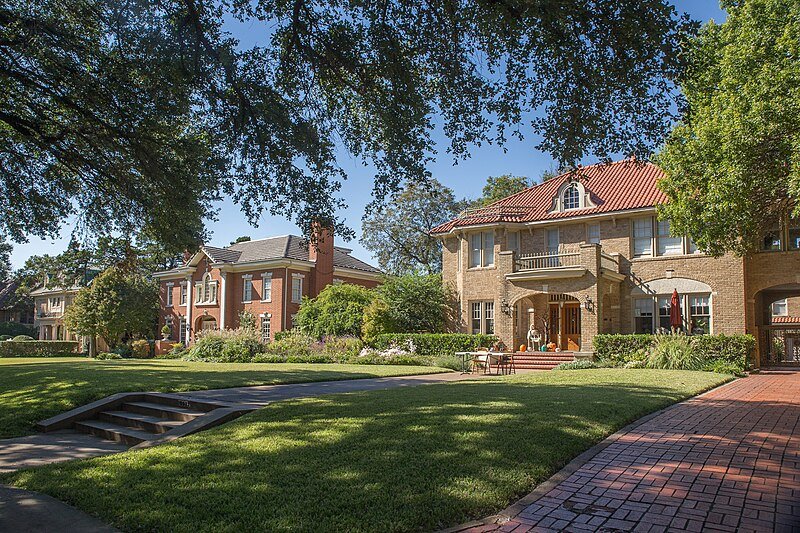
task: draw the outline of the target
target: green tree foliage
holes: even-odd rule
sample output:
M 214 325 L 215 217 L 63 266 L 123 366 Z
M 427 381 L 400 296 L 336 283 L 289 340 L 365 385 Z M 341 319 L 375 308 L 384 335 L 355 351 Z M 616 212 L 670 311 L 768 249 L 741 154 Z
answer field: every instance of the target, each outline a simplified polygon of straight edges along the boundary
M 428 177 L 426 167 L 436 151 L 432 130 L 439 124 L 449 139 L 447 154 L 457 159 L 466 157 L 471 145 L 505 142 L 507 134 L 520 135 L 527 129 L 542 140 L 537 146 L 567 164 L 587 154 L 646 153 L 657 143 L 670 116 L 671 81 L 679 67 L 678 47 L 682 30 L 688 27 L 666 0 L 564 2 L 557 0 L 531 2 L 383 0 L 379 3 L 181 0 L 109 2 L 102 0 L 10 0 L 0 4 L 0 228 L 18 242 L 28 235 L 53 236 L 67 215 L 77 215 L 84 229 L 105 234 L 146 232 L 155 241 L 168 244 L 173 254 L 195 246 L 203 239 L 203 217 L 213 216 L 212 201 L 224 195 L 239 203 L 252 222 L 265 211 L 293 219 L 310 235 L 312 219 L 334 227 L 339 235 L 352 234 L 335 216 L 343 171 L 336 158 L 338 148 L 375 169 L 374 194 L 379 202 L 395 192 L 404 181 L 420 182 Z M 226 23 L 250 27 L 257 46 L 239 42 L 226 31 Z
M 67 308 L 64 315 L 64 321 L 67 328 L 82 336 L 101 337 L 112 347 L 116 346 L 124 335 L 152 337 L 157 323 L 158 303 L 158 289 L 156 284 L 138 273 L 127 271 L 119 267 L 111 267 L 98 275 L 88 287 L 84 287 L 78 292 L 72 305 Z
M 453 315 L 453 296 L 444 284 L 440 273 L 431 275 L 407 275 L 395 277 L 387 277 L 382 285 L 375 289 L 376 297 L 365 312 L 363 334 L 365 338 L 374 338 L 377 334 L 392 333 L 415 333 L 419 332 L 438 333 L 444 332 L 448 321 Z
M 296 318 L 295 324 L 302 332 L 316 338 L 345 335 L 360 336 L 363 323 L 364 310 L 370 303 L 374 296 L 372 291 L 361 286 L 349 284 L 328 285 L 315 299 L 304 298 Z
M 377 258 L 381 270 L 393 275 L 399 275 L 420 272 L 430 274 L 441 271 L 442 252 L 440 242 L 427 233 L 431 228 L 456 216 L 463 207 L 463 202 L 458 202 L 452 190 L 432 178 L 426 185 L 410 184 L 387 205 L 368 213 L 363 219 L 361 243 Z
M 515 176 L 508 174 L 495 177 L 488 177 L 487 181 L 482 190 L 482 196 L 473 203 L 473 207 L 483 207 L 529 188 L 532 184 L 529 178 L 521 176 Z
M 240 236 L 230 243 L 231 245 L 238 244 L 238 243 L 251 241 L 251 237 L 249 236 Z
M 722 3 L 729 13 L 723 24 L 708 23 L 688 48 L 689 67 L 682 83 L 687 105 L 683 119 L 673 130 L 657 160 L 668 176 L 660 185 L 671 200 L 661 209 L 661 216 L 672 220 L 674 232 L 689 234 L 700 248 L 717 255 L 731 251 L 742 255 L 754 249 L 765 231 L 791 212 L 800 216 L 800 39 L 800 3 L 789 0 L 748 0 L 739 2 L 727 1 Z

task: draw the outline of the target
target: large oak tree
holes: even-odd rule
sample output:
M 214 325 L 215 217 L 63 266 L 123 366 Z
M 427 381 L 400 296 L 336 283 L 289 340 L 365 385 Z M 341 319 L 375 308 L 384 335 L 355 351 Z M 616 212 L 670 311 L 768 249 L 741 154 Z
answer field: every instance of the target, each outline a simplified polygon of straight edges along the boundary
M 800 64 L 800 4 L 795 0 L 747 0 L 722 2 L 729 18 L 722 24 L 708 23 L 688 48 L 688 68 L 682 85 L 687 102 L 684 117 L 671 134 L 657 160 L 669 177 L 660 184 L 672 201 L 662 208 L 662 216 L 672 219 L 673 231 L 690 235 L 702 249 L 717 255 L 727 252 L 746 254 L 757 247 L 765 232 L 790 215 L 800 215 Z
M 473 144 L 504 143 L 508 135 L 534 134 L 538 146 L 566 165 L 590 153 L 600 157 L 620 152 L 645 154 L 658 141 L 670 114 L 671 82 L 679 67 L 678 47 L 684 23 L 666 0 L 499 1 L 433 0 L 8 0 L 0 5 L 0 229 L 18 242 L 28 235 L 53 236 L 66 216 L 77 215 L 82 228 L 104 233 L 144 231 L 176 252 L 203 239 L 203 218 L 213 216 L 212 202 L 223 195 L 234 198 L 253 222 L 265 211 L 294 219 L 309 234 L 312 218 L 336 225 L 339 233 L 351 233 L 336 218 L 339 185 L 346 176 L 336 161 L 341 152 L 375 166 L 374 193 L 378 202 L 406 181 L 419 182 L 427 177 L 426 165 L 435 154 L 432 132 L 439 126 L 449 140 L 448 157 L 464 158 Z M 225 31 L 232 20 L 252 29 L 257 45 L 244 45 Z

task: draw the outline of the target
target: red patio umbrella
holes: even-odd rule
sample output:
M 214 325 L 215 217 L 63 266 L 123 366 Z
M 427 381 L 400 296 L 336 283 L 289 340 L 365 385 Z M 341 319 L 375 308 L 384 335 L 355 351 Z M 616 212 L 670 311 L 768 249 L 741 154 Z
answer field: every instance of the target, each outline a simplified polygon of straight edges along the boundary
M 670 324 L 673 331 L 676 331 L 682 329 L 682 318 L 680 306 L 680 301 L 677 289 L 674 289 L 671 300 L 670 317 Z

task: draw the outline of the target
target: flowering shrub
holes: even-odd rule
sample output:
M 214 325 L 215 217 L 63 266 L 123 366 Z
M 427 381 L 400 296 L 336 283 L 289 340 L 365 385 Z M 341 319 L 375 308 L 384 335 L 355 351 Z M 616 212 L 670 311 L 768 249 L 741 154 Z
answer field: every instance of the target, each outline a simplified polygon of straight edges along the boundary
M 235 330 L 228 330 L 210 331 L 203 334 L 188 351 L 184 359 L 191 361 L 222 362 L 251 362 L 255 356 L 264 351 L 264 346 L 256 332 L 249 329 L 240 328 Z

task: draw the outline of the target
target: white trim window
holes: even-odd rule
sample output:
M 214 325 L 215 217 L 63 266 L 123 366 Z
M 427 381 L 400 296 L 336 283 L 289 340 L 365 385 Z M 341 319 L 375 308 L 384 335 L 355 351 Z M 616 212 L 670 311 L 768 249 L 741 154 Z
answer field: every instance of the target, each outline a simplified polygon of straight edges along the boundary
M 217 281 L 213 280 L 210 273 L 206 272 L 201 280 L 196 285 L 196 304 L 217 304 Z
M 683 238 L 679 236 L 677 237 L 673 236 L 671 232 L 671 225 L 669 220 L 659 220 L 657 224 L 658 233 L 657 231 L 658 254 L 659 256 L 670 255 L 679 255 L 683 254 Z
M 658 327 L 660 331 L 667 332 L 671 331 L 671 303 L 672 299 L 671 296 L 663 295 L 657 297 L 658 319 Z
M 689 322 L 691 326 L 690 331 L 692 335 L 711 334 L 711 316 L 710 295 L 689 295 Z
M 187 281 L 183 281 L 180 285 L 180 305 L 183 306 L 187 305 L 188 293 L 188 285 Z
M 170 282 L 169 282 L 167 283 L 166 284 L 166 307 L 173 307 L 173 291 L 174 283 Z
M 551 229 L 546 229 L 546 250 L 548 254 L 554 254 L 558 253 L 560 244 L 560 234 L 558 228 Z
M 580 197 L 581 199 L 581 193 L 577 184 L 573 183 L 568 186 L 564 189 L 562 197 L 563 203 L 563 210 L 568 210 L 579 209 L 581 206 Z
M 652 298 L 640 298 L 634 300 L 634 319 L 635 333 L 640 334 L 651 334 L 654 330 L 654 317 L 653 302 Z
M 262 301 L 268 302 L 271 301 L 272 287 L 272 272 L 266 272 L 261 274 L 262 280 L 262 292 L 261 297 Z
M 590 244 L 600 244 L 601 239 L 600 232 L 600 224 L 588 224 L 587 227 L 587 237 L 586 241 Z
M 471 315 L 471 332 L 474 334 L 494 334 L 494 301 L 477 301 L 470 303 Z
M 788 302 L 786 298 L 773 302 L 771 306 L 771 312 L 772 316 L 788 316 Z
M 482 302 L 471 302 L 471 311 L 472 325 L 471 334 L 480 334 L 482 330 L 482 320 L 481 322 L 482 315 L 481 310 L 482 306 Z
M 243 275 L 243 283 L 242 288 L 243 286 L 242 301 L 244 303 L 250 303 L 252 300 L 252 292 L 253 288 L 252 279 L 252 275 Z
M 303 276 L 298 274 L 292 274 L 292 282 L 291 301 L 294 303 L 299 303 L 302 301 L 303 289 Z
M 644 218 L 634 219 L 633 224 L 633 256 L 637 257 L 652 256 L 653 252 L 653 226 L 652 217 Z
M 470 240 L 471 245 L 470 262 L 470 268 L 485 267 L 490 267 L 494 265 L 494 231 L 491 230 L 472 234 Z
M 179 342 L 184 343 L 186 342 L 187 330 L 187 320 L 185 316 L 180 316 L 179 321 Z
M 520 246 L 519 232 L 515 231 L 508 231 L 507 234 L 507 248 L 509 251 L 513 251 L 517 254 L 519 254 Z
M 271 341 L 271 314 L 261 314 L 261 340 L 263 343 L 267 343 Z

